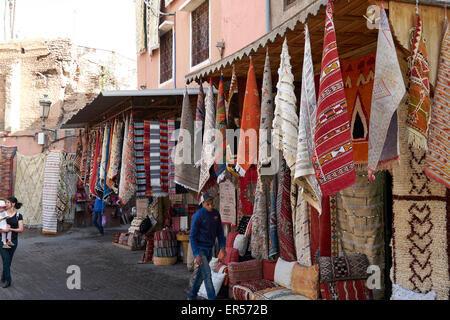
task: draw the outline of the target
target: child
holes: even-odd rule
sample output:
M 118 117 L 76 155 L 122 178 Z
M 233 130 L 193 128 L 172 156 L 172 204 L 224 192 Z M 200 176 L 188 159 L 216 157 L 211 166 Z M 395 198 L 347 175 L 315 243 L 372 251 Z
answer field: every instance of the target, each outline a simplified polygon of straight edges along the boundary
M 7 225 L 6 220 L 8 216 L 8 215 L 6 211 L 4 211 L 5 206 L 5 202 L 2 200 L 0 200 L 0 229 L 6 229 Z M 12 232 L 10 231 L 6 233 L 2 231 L 2 236 L 3 248 L 8 249 L 12 247 L 10 246 L 14 246 L 14 244 L 11 240 Z

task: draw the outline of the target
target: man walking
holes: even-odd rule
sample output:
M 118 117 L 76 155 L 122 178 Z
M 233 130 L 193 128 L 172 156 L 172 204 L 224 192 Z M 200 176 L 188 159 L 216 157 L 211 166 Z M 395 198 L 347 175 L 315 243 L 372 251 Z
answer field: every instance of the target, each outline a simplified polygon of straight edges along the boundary
M 191 244 L 195 262 L 199 269 L 196 276 L 191 290 L 188 297 L 189 300 L 195 300 L 200 287 L 204 279 L 208 300 L 215 300 L 216 294 L 212 281 L 211 270 L 208 264 L 212 258 L 212 249 L 215 244 L 216 237 L 218 238 L 220 247 L 219 257 L 225 256 L 225 251 L 226 241 L 219 212 L 214 208 L 213 197 L 208 193 L 204 193 L 201 198 L 202 208 L 197 211 L 193 216 L 190 237 Z
M 95 201 L 94 206 L 94 210 L 93 223 L 97 228 L 99 232 L 98 236 L 103 236 L 104 234 L 104 230 L 102 224 L 102 214 L 104 211 L 105 205 L 105 201 L 101 200 L 100 198 L 96 198 Z

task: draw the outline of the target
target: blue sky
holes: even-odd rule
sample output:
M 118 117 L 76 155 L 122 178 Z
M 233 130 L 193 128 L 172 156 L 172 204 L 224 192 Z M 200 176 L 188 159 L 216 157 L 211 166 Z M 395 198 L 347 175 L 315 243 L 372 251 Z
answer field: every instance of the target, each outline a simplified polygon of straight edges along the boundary
M 70 37 L 76 44 L 103 49 L 112 50 L 131 58 L 135 60 L 135 9 L 133 0 L 16 0 L 15 27 L 15 33 L 19 39 Z M 0 23 L 0 40 L 4 40 L 4 14 L 5 0 L 0 0 L 0 16 L 2 23 Z M 7 7 L 7 25 L 9 22 L 9 11 Z

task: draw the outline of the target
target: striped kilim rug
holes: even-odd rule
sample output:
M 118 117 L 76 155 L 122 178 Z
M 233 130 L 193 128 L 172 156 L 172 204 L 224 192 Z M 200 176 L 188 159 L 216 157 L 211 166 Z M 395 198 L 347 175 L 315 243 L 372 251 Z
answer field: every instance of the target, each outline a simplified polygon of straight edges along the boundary
M 4 199 L 12 195 L 13 190 L 14 186 L 13 185 L 14 181 L 13 176 L 13 170 L 14 164 L 13 164 L 15 153 L 16 155 L 17 147 L 10 147 L 0 146 L 0 178 L 2 182 L 0 185 L 0 199 Z
M 57 217 L 56 213 L 57 197 L 57 190 L 59 179 L 60 171 L 61 155 L 61 151 L 53 151 L 48 153 L 45 163 L 44 174 L 44 179 L 42 189 L 42 223 L 43 225 L 42 232 L 48 234 L 56 234 L 57 230 Z
M 135 151 L 136 173 L 136 197 L 141 198 L 145 197 L 146 185 L 146 180 L 144 160 L 144 121 L 134 121 L 134 145 Z
M 161 189 L 164 193 L 168 194 L 168 175 L 169 157 L 168 150 L 169 146 L 168 137 L 168 124 L 167 120 L 160 120 L 160 156 L 161 164 L 160 177 Z
M 428 178 L 424 172 L 425 160 L 425 151 L 416 148 L 408 144 L 408 138 L 406 127 L 407 105 L 403 102 L 398 108 L 399 124 L 399 139 L 401 162 L 399 167 L 393 169 L 393 228 L 392 232 L 393 266 L 393 282 L 407 289 L 420 293 L 424 293 L 434 290 L 437 294 L 437 299 L 448 300 L 449 296 L 450 278 L 449 259 L 450 249 L 449 245 L 450 213 L 450 194 L 449 189 L 437 182 Z
M 323 196 L 330 195 L 335 193 L 351 185 L 356 181 L 355 172 L 348 110 L 341 73 L 340 63 L 338 54 L 334 24 L 333 19 L 333 3 L 329 0 L 326 11 L 325 30 L 322 59 L 319 92 L 317 98 L 316 126 L 314 136 L 314 145 L 313 162 Z
M 42 189 L 44 176 L 45 154 L 41 153 L 36 155 L 27 156 L 17 153 L 16 156 L 16 166 L 15 179 L 14 194 L 18 197 L 20 197 L 19 201 L 23 203 L 21 210 L 24 226 L 29 227 L 42 227 Z

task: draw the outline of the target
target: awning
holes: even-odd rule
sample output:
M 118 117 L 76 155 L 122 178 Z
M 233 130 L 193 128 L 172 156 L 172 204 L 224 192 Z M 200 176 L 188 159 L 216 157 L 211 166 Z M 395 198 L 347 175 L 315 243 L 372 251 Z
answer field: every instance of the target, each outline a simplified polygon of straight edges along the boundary
M 133 108 L 134 115 L 136 119 L 157 120 L 180 116 L 183 96 L 185 88 L 178 89 L 161 89 L 133 90 L 101 91 L 98 96 L 88 103 L 64 123 L 61 127 L 62 129 L 77 128 L 81 128 L 87 126 L 93 126 L 115 115 Z M 188 88 L 188 93 L 190 97 L 192 106 L 195 105 L 199 89 L 197 88 Z
M 277 77 L 276 71 L 279 65 L 282 46 L 285 37 L 287 38 L 293 73 L 296 81 L 300 81 L 304 47 L 304 24 L 308 23 L 311 41 L 311 47 L 316 73 L 320 71 L 320 65 L 322 57 L 326 0 L 316 0 L 297 14 L 264 36 L 231 55 L 199 70 L 186 75 L 185 80 L 189 83 L 194 81 L 198 82 L 202 79 L 207 80 L 211 77 L 215 82 L 222 72 L 225 79 L 231 77 L 233 63 L 237 77 L 246 77 L 248 71 L 249 55 L 252 58 L 257 78 L 261 79 L 265 60 L 266 47 L 269 53 L 273 77 Z M 339 55 L 342 59 L 376 50 L 378 29 L 367 29 L 366 20 L 363 16 L 366 12 L 368 6 L 376 2 L 371 0 L 334 0 L 334 19 Z

